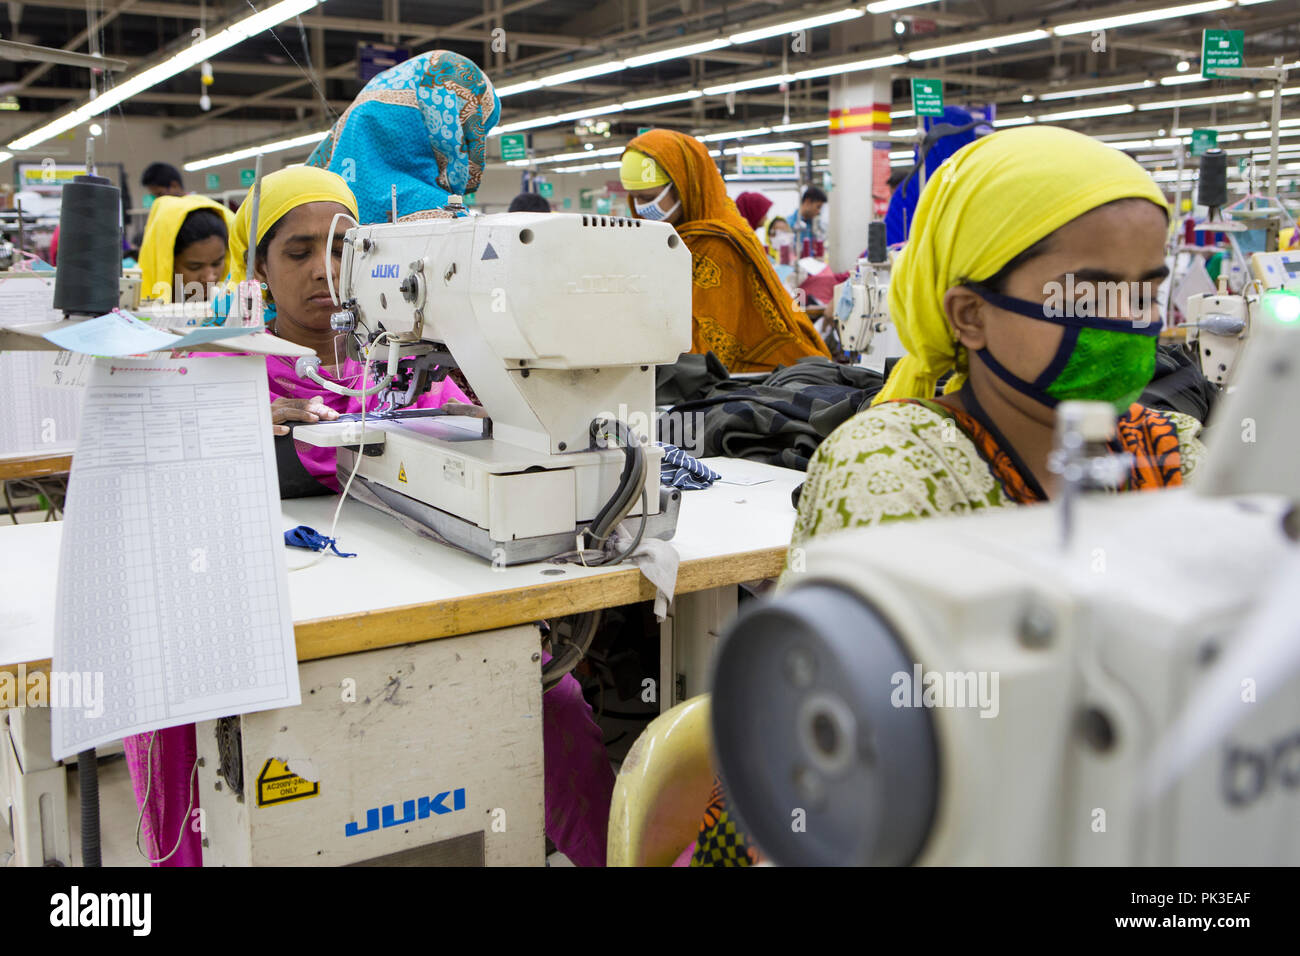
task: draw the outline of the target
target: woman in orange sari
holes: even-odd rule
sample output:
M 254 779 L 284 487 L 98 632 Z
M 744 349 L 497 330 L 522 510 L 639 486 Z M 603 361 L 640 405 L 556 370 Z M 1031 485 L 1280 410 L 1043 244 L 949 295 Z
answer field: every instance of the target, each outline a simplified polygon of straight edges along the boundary
M 693 256 L 692 299 L 693 325 L 692 352 L 713 352 L 731 372 L 763 372 L 808 356 L 830 357 L 829 351 L 804 311 L 795 309 L 760 242 L 725 191 L 724 181 L 705 145 L 693 137 L 673 131 L 654 129 L 633 139 L 622 156 L 621 181 L 627 190 L 632 214 L 639 218 L 670 222 L 687 245 Z

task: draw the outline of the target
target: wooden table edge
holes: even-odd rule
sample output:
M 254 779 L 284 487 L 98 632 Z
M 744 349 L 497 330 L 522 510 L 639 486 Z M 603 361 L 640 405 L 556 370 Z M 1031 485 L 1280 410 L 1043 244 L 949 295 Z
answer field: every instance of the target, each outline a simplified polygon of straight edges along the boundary
M 579 578 L 555 580 L 506 590 L 467 595 L 446 601 L 407 605 L 296 622 L 295 637 L 298 659 L 302 662 L 492 630 L 571 614 L 653 600 L 656 590 L 634 565 L 609 573 Z M 785 562 L 785 545 L 736 554 L 681 561 L 675 594 L 690 593 L 778 576 Z M 0 673 L 15 681 L 20 667 L 28 673 L 49 672 L 51 660 L 42 660 L 0 665 Z
M 0 458 L 0 480 L 12 480 L 26 478 L 37 478 L 70 472 L 72 457 L 70 453 L 65 455 L 47 456 L 38 455 L 10 458 Z

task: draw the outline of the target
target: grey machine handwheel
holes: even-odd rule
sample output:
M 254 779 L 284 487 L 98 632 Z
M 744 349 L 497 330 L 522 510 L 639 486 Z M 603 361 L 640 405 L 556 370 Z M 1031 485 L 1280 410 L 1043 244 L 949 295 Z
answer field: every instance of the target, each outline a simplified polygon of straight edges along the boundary
M 778 865 L 907 865 L 919 856 L 931 828 L 938 796 L 938 756 L 931 716 L 924 707 L 894 707 L 891 701 L 892 676 L 902 671 L 912 678 L 913 664 L 888 622 L 864 599 L 838 586 L 812 582 L 786 591 L 740 615 L 722 639 L 714 666 L 712 713 L 715 752 L 730 808 L 743 832 Z

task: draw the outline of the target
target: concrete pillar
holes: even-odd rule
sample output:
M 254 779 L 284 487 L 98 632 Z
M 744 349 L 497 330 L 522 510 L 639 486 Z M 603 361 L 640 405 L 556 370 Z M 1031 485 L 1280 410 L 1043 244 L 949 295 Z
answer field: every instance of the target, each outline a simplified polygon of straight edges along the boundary
M 829 105 L 829 166 L 832 184 L 829 197 L 828 260 L 836 272 L 848 271 L 866 247 L 868 222 L 884 216 L 889 196 L 889 143 L 875 144 L 862 138 L 863 133 L 886 132 L 890 129 L 891 74 L 888 69 L 843 74 L 831 78 Z M 869 15 L 858 21 L 834 26 L 833 50 L 847 55 L 856 48 L 890 37 L 890 17 Z

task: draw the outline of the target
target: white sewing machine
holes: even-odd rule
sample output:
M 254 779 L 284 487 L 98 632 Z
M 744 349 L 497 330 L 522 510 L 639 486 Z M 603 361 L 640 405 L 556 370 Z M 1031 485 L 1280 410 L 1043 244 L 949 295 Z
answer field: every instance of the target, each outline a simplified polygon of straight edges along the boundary
M 1300 296 L 1281 291 L 1296 307 L 1261 310 L 1246 351 L 1238 388 L 1227 396 L 1194 489 L 1075 498 L 1067 520 L 1061 503 L 835 533 L 814 539 L 791 555 L 791 571 L 776 598 L 738 618 L 719 648 L 713 686 L 714 750 L 740 825 L 775 862 L 784 864 L 1271 865 L 1300 863 L 1300 800 L 1295 769 L 1300 750 L 1300 617 L 1292 598 L 1300 563 L 1300 450 L 1292 411 L 1300 397 Z
M 889 319 L 888 303 L 890 272 L 889 261 L 876 262 L 863 258 L 858 260 L 850 277 L 835 287 L 833 295 L 833 319 L 842 348 L 858 364 L 882 371 L 885 358 L 904 354 Z
M 655 365 L 674 362 L 691 342 L 691 254 L 668 224 L 601 215 L 503 214 L 359 227 L 347 231 L 335 328 L 356 333 L 357 354 L 387 359 L 387 373 L 379 377 L 387 408 L 364 422 L 344 421 L 296 427 L 294 437 L 315 445 L 339 447 L 338 472 L 345 481 L 363 448 L 355 479 L 390 508 L 414 518 L 461 547 L 509 565 L 574 550 L 575 532 L 613 513 L 646 517 L 645 535 L 671 538 L 676 521 L 676 499 L 659 491 L 660 449 L 648 441 L 653 420 Z M 462 369 L 487 418 L 448 415 L 435 410 L 405 409 L 452 366 Z M 628 447 L 607 447 L 601 436 L 620 429 L 645 460 L 633 474 Z
M 1225 292 L 1189 296 L 1187 302 L 1187 320 L 1189 324 L 1189 338 L 1194 334 L 1204 375 L 1220 386 L 1231 384 L 1244 344 L 1250 337 L 1252 325 L 1258 321 L 1260 312 L 1270 301 L 1269 292 L 1280 290 L 1300 290 L 1300 250 L 1253 253 L 1249 261 L 1254 277 L 1253 290 L 1238 295 Z

